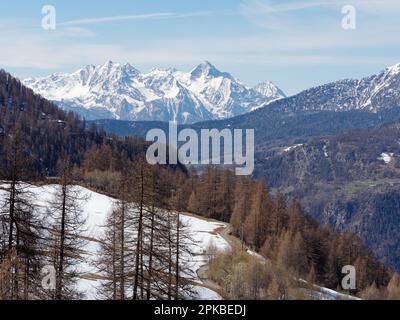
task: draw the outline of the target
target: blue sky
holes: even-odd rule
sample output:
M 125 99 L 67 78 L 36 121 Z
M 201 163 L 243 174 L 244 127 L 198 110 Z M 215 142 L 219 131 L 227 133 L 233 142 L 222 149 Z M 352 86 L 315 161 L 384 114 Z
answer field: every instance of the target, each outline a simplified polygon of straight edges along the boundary
M 175 67 L 186 72 L 206 59 L 224 71 L 228 71 L 248 85 L 254 85 L 269 78 L 290 95 L 312 86 L 344 78 L 357 78 L 375 73 L 400 61 L 400 0 L 299 0 L 295 1 L 251 0 L 118 0 L 111 1 L 67 0 L 28 1 L 24 0 L 0 0 L 0 67 L 20 77 L 44 75 L 61 71 L 73 71 L 87 64 L 99 64 L 109 59 L 121 62 L 129 62 L 144 73 L 155 67 Z M 57 28 L 54 32 L 41 29 L 42 5 L 52 5 L 56 8 Z M 356 8 L 356 30 L 345 30 L 341 27 L 342 7 L 350 4 Z

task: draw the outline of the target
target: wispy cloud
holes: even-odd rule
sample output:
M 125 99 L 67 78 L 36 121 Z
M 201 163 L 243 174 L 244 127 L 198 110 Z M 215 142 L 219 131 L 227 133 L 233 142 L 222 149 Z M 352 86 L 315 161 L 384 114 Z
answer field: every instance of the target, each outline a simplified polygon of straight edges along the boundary
M 59 27 L 68 26 L 91 25 L 106 23 L 129 21 L 154 20 L 152 19 L 175 19 L 191 17 L 204 16 L 209 16 L 214 13 L 210 11 L 199 11 L 197 12 L 180 13 L 172 12 L 161 12 L 145 14 L 127 15 L 121 15 L 105 17 L 86 18 L 74 20 L 66 21 L 58 24 Z
M 305 83 L 297 84 L 291 72 L 294 67 L 312 73 L 327 69 L 326 75 L 337 69 L 349 70 L 347 74 L 352 75 L 351 69 L 377 69 L 399 61 L 398 50 L 400 45 L 398 17 L 400 1 L 350 0 L 302 0 L 298 1 L 242 0 L 242 6 L 231 7 L 224 11 L 198 11 L 191 9 L 186 12 L 179 12 L 180 8 L 169 10 L 177 12 L 164 12 L 160 9 L 146 14 L 106 16 L 108 14 L 83 12 L 81 18 L 59 23 L 55 31 L 45 31 L 40 28 L 40 20 L 33 18 L 27 21 L 20 19 L 0 19 L 0 67 L 8 68 L 17 74 L 30 75 L 45 74 L 56 71 L 71 71 L 86 64 L 99 64 L 109 59 L 122 62 L 129 62 L 145 72 L 154 67 L 169 67 L 188 68 L 200 61 L 209 60 L 248 82 L 244 77 L 262 79 L 270 69 L 279 68 L 274 75 L 280 77 L 281 71 L 288 74 L 288 81 L 292 81 L 294 88 L 307 87 Z M 125 21 L 148 21 L 148 26 L 152 26 L 156 20 L 165 20 L 166 32 L 154 33 L 151 27 L 138 30 L 132 22 L 132 28 L 117 28 L 121 33 L 114 38 L 104 35 L 102 28 L 94 28 L 99 24 L 107 24 L 108 30 Z M 341 28 L 341 8 L 340 4 L 357 4 L 357 30 L 346 31 Z M 137 37 L 144 41 L 129 41 L 130 37 Z M 169 19 L 182 19 L 172 24 Z M 384 1 L 390 6 L 380 7 Z M 202 16 L 206 19 L 189 19 Z M 321 77 L 328 78 L 321 72 Z
M 58 33 L 60 36 L 71 37 L 93 37 L 97 34 L 96 33 L 86 28 L 71 26 L 72 27 L 67 26 L 66 27 L 62 27 L 58 29 Z
M 288 3 L 282 3 L 276 4 L 271 1 L 262 1 L 259 0 L 255 1 L 244 1 L 244 6 L 251 6 L 255 9 L 260 10 L 265 13 L 278 13 L 295 11 L 307 9 L 316 7 L 329 6 L 336 3 L 333 1 L 295 1 Z
M 217 35 L 160 39 L 143 44 L 131 43 L 112 44 L 102 43 L 95 37 L 89 42 L 85 41 L 75 41 L 73 35 L 87 34 L 85 30 L 78 27 L 65 27 L 73 30 L 58 29 L 54 32 L 44 32 L 40 30 L 24 30 L 24 32 L 11 32 L 6 29 L 0 31 L 0 37 L 2 41 L 2 50 L 0 50 L 0 66 L 18 68 L 29 68 L 62 70 L 86 64 L 98 64 L 110 59 L 123 62 L 129 61 L 134 64 L 155 66 L 164 64 L 173 66 L 181 64 L 192 64 L 206 59 L 218 63 L 262 65 L 335 65 L 364 64 L 390 61 L 390 57 L 387 59 L 380 56 L 374 57 L 361 57 L 357 55 L 347 55 L 348 50 L 356 50 L 366 52 L 369 47 L 376 47 L 392 45 L 400 45 L 400 38 L 396 37 L 388 30 L 372 33 L 360 30 L 357 34 L 348 33 L 340 34 L 324 32 L 315 34 L 311 33 L 300 36 L 296 34 L 283 36 L 275 33 L 268 33 L 249 36 L 226 36 L 222 38 Z
M 275 0 L 242 0 L 242 5 L 248 6 L 252 6 L 258 9 L 262 9 L 262 11 L 272 13 L 296 11 L 312 8 L 319 7 L 336 7 L 339 5 L 353 5 L 362 10 L 369 11 L 375 11 L 380 9 L 386 11 L 391 11 L 394 9 L 400 9 L 400 2 L 397 0 L 328 0 L 323 1 L 319 0 L 297 0 L 284 2 Z
M 327 1 L 315 0 L 298 0 L 285 2 L 273 0 L 242 0 L 241 5 L 243 11 L 253 12 L 260 14 L 270 14 L 287 13 L 316 8 L 326 8 L 335 9 L 341 6 L 348 5 L 352 5 L 356 8 L 364 12 L 373 13 L 397 13 L 400 9 L 400 1 L 396 0 L 331 0 Z

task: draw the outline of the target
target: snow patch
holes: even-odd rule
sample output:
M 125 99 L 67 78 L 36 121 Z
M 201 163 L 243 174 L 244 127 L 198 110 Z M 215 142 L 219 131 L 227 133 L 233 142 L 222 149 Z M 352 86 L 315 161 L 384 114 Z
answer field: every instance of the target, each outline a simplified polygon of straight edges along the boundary
M 383 161 L 387 164 L 390 163 L 394 155 L 394 153 L 381 153 L 380 157 L 378 157 L 378 160 L 382 160 Z
M 297 144 L 292 146 L 286 147 L 284 148 L 284 152 L 290 152 L 290 151 L 299 147 L 303 146 L 303 144 Z
M 100 280 L 97 280 L 92 276 L 97 274 L 95 263 L 101 245 L 98 241 L 101 237 L 107 216 L 111 212 L 116 200 L 105 195 L 95 192 L 83 187 L 75 186 L 87 200 L 79 202 L 84 214 L 87 218 L 85 235 L 89 240 L 84 248 L 84 259 L 77 269 L 83 275 L 77 284 L 77 289 L 85 294 L 85 299 L 90 300 L 94 300 L 98 298 L 96 293 L 97 289 L 100 285 Z M 197 270 L 202 266 L 207 263 L 207 250 L 211 244 L 218 250 L 224 251 L 230 248 L 229 243 L 215 231 L 218 229 L 227 227 L 224 223 L 211 221 L 188 214 L 181 214 L 180 217 L 182 223 L 188 228 L 188 232 L 194 241 L 190 244 L 191 250 L 194 254 L 188 263 L 194 277 L 197 277 Z M 43 215 L 44 219 L 51 219 L 46 214 L 46 209 L 48 204 L 56 193 L 57 185 L 48 185 L 39 187 L 28 184 L 26 190 L 33 193 L 34 197 L 34 204 Z M 202 286 L 201 280 L 197 278 L 198 285 L 194 287 L 198 299 L 211 300 L 218 300 L 222 299 L 217 293 Z M 0 200 L 4 195 L 4 191 L 0 191 Z

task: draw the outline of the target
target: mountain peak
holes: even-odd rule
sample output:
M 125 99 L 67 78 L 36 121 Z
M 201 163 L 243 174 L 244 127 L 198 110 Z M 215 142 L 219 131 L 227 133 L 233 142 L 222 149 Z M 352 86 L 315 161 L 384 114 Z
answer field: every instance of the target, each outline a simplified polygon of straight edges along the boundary
M 84 68 L 79 69 L 75 72 L 73 73 L 78 74 L 88 74 L 94 71 L 96 67 L 95 65 L 89 64 L 83 67 Z
M 210 62 L 206 60 L 204 61 L 199 65 L 205 68 L 216 69 L 216 67 Z
M 224 73 L 220 71 L 212 64 L 208 61 L 204 61 L 204 62 L 195 67 L 191 72 L 191 75 L 192 79 L 200 78 L 201 76 L 210 77 L 220 77 L 218 76 L 230 77 L 230 75 L 226 73 Z
M 121 65 L 120 64 L 111 60 L 108 60 L 101 66 L 106 67 L 117 65 Z
M 122 75 L 124 74 L 130 76 L 136 76 L 140 74 L 140 71 L 133 67 L 131 64 L 127 63 L 122 64 L 111 60 L 107 60 L 104 64 L 98 66 L 96 69 L 100 71 L 101 74 L 109 75 L 112 74 L 118 74 Z
M 388 69 L 387 67 L 387 70 L 389 73 L 396 74 L 400 73 L 400 63 L 398 63 L 394 65 L 389 67 Z
M 111 60 L 107 60 L 104 64 L 97 66 L 101 69 L 132 69 L 133 67 L 131 64 L 127 63 L 121 64 L 123 63 L 113 61 Z
M 150 72 L 148 73 L 151 74 L 172 74 L 178 71 L 177 69 L 173 68 L 152 68 Z
M 284 98 L 286 97 L 285 93 L 272 82 L 269 80 L 267 80 L 257 85 L 253 88 L 256 91 L 265 96 L 272 97 L 276 99 Z

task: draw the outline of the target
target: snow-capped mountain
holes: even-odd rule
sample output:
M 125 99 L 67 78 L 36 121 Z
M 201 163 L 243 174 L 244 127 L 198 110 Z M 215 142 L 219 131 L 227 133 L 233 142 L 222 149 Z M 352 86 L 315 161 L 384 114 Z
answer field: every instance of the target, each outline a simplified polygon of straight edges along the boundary
M 364 80 L 370 85 L 367 85 L 359 101 L 359 107 L 363 109 L 369 109 L 375 111 L 379 108 L 388 108 L 396 106 L 400 106 L 400 63 L 395 65 L 388 68 L 379 74 L 366 79 Z
M 387 68 L 378 74 L 361 79 L 349 79 L 341 80 L 309 89 L 286 99 L 271 104 L 272 108 L 279 109 L 280 112 L 284 110 L 289 112 L 304 111 L 337 111 L 360 110 L 376 112 L 395 107 L 400 107 L 400 63 Z
M 63 73 L 57 73 L 46 77 L 24 79 L 24 84 L 46 98 L 55 102 L 64 109 L 74 111 L 89 120 L 105 119 L 177 121 L 179 123 L 191 123 L 200 121 L 233 117 L 256 109 L 285 96 L 282 91 L 270 82 L 266 82 L 254 88 L 249 88 L 228 73 L 220 71 L 208 61 L 197 66 L 189 73 L 178 71 L 174 69 L 155 69 L 144 75 L 129 64 L 122 64 L 108 61 L 104 64 L 97 66 L 89 65 L 71 74 Z
M 284 92 L 276 86 L 270 81 L 265 81 L 255 86 L 253 89 L 261 94 L 265 96 L 277 97 L 281 98 L 285 98 L 286 96 Z

